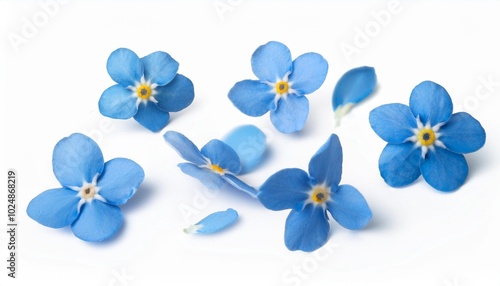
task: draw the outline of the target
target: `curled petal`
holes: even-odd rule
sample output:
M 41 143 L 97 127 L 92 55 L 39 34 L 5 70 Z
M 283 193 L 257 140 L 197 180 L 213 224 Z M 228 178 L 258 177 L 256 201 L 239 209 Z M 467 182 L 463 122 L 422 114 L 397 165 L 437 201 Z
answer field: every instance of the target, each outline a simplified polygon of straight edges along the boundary
M 85 183 L 89 183 L 93 182 L 94 177 L 101 173 L 104 167 L 104 161 L 102 153 L 99 147 L 91 138 L 79 133 L 75 133 L 62 139 L 56 144 L 53 153 L 53 159 L 52 161 L 54 174 L 62 186 L 71 188 L 72 187 L 81 187 Z
M 99 188 L 99 194 L 109 203 L 115 205 L 120 205 L 126 203 L 136 191 L 144 179 L 144 171 L 139 165 L 130 159 L 120 158 L 115 158 L 105 163 L 103 172 L 99 177 L 97 184 Z
M 285 228 L 285 244 L 289 250 L 301 250 L 307 252 L 311 252 L 319 248 L 325 244 L 328 239 L 329 230 L 330 226 L 326 216 L 325 210 L 319 206 L 314 206 L 313 204 L 309 204 L 301 211 L 292 210 L 287 218 Z
M 48 190 L 40 194 L 31 200 L 27 208 L 27 213 L 30 218 L 47 227 L 58 228 L 64 227 L 70 225 L 78 217 L 78 204 L 81 198 L 78 196 L 76 191 L 71 190 L 64 188 L 60 188 L 58 189 L 54 189 Z
M 190 79 L 182 75 L 177 74 L 172 81 L 165 85 L 156 88 L 156 93 L 155 98 L 158 102 L 158 107 L 162 110 L 166 112 L 177 112 L 182 110 L 187 107 L 193 102 L 194 98 L 194 88 L 193 84 Z
M 257 117 L 262 116 L 274 107 L 275 93 L 271 92 L 272 88 L 268 85 L 259 81 L 251 80 L 245 80 L 237 83 L 230 89 L 228 96 L 232 103 L 237 108 L 243 113 L 250 116 Z
M 432 151 L 428 152 L 426 158 L 422 160 L 421 169 L 422 175 L 427 183 L 437 190 L 445 192 L 450 192 L 455 190 L 462 186 L 466 179 L 468 174 L 468 166 L 464 156 L 461 154 L 451 152 L 442 148 L 437 147 Z
M 123 220 L 123 216 L 119 207 L 105 203 L 95 199 L 82 205 L 81 212 L 79 216 L 72 225 L 72 231 L 77 237 L 85 241 L 92 242 L 102 241 L 107 239 L 114 235 L 118 231 L 122 224 Z
M 213 213 L 204 218 L 197 223 L 185 229 L 184 228 L 184 232 L 189 234 L 193 233 L 206 234 L 210 234 L 218 232 L 225 229 L 233 224 L 237 221 L 238 217 L 238 213 L 233 209 L 230 208 L 225 211 L 221 211 Z
M 268 178 L 259 189 L 258 198 L 265 207 L 272 210 L 297 209 L 302 209 L 303 204 L 308 198 L 308 193 L 312 188 L 309 176 L 306 172 L 300 169 L 292 168 L 294 169 L 286 169 L 279 171 Z
M 283 133 L 291 133 L 299 131 L 303 128 L 306 122 L 308 116 L 309 110 L 309 104 L 308 99 L 304 96 L 300 96 L 293 94 L 289 94 L 286 98 L 282 98 L 278 101 L 278 105 L 276 109 L 271 111 L 271 120 L 273 124 L 277 130 Z
M 348 229 L 355 230 L 364 228 L 370 221 L 372 217 L 372 213 L 363 195 L 355 188 L 349 185 L 340 185 L 336 191 L 331 194 L 331 200 L 327 204 L 329 212 L 331 213 L 333 217 L 339 224 Z
M 326 60 L 319 54 L 315 53 L 306 53 L 296 58 L 293 62 L 293 71 L 290 75 L 289 80 L 292 84 L 293 89 L 303 95 L 312 93 L 321 87 L 326 77 L 328 70 L 328 64 Z
M 150 102 L 140 104 L 137 112 L 134 116 L 134 119 L 138 122 L 144 127 L 153 132 L 159 132 L 167 125 L 170 118 L 170 114 L 159 109 L 156 103 L 149 101 Z
M 176 76 L 179 64 L 167 53 L 161 51 L 157 51 L 146 56 L 141 59 L 141 61 L 144 67 L 144 78 L 152 83 L 155 83 L 159 86 L 163 86 L 170 82 Z
M 324 145 L 323 144 L 311 159 L 309 165 L 309 175 L 316 180 L 315 184 L 325 184 L 326 186 L 336 188 L 340 182 L 342 171 L 342 148 L 338 136 L 334 134 L 332 134 Z
M 119 85 L 114 85 L 105 90 L 101 96 L 98 104 L 100 113 L 105 116 L 116 119 L 129 119 L 137 113 L 137 97 L 133 95 L 132 91 Z
M 209 141 L 206 145 L 202 147 L 201 151 L 202 155 L 209 159 L 210 159 L 210 163 L 230 172 L 230 173 L 237 174 L 241 171 L 241 165 L 240 160 L 236 152 L 228 145 L 218 139 L 214 139 Z
M 369 115 L 369 121 L 372 128 L 378 136 L 388 143 L 397 144 L 404 143 L 406 140 L 414 135 L 413 128 L 417 128 L 416 120 L 409 107 L 405 105 L 397 103 L 387 104 L 378 107 L 372 110 Z
M 259 47 L 253 54 L 251 60 L 252 69 L 255 75 L 262 81 L 274 82 L 278 79 L 282 79 L 286 74 L 292 70 L 292 62 L 290 50 L 282 43 L 271 41 Z
M 163 136 L 166 142 L 184 159 L 188 161 L 197 165 L 202 165 L 206 164 L 206 160 L 202 155 L 200 151 L 193 142 L 188 139 L 187 137 L 180 133 L 175 131 L 167 131 Z
M 376 85 L 376 78 L 375 69 L 372 67 L 363 66 L 349 70 L 340 78 L 335 87 L 332 98 L 333 108 L 335 110 L 341 106 L 351 103 L 358 103 L 370 95 L 373 91 Z
M 424 81 L 415 87 L 412 92 L 410 98 L 410 103 L 409 105 L 415 117 L 419 117 L 420 121 L 424 124 L 430 123 L 431 127 L 439 123 L 445 123 L 450 119 L 453 109 L 453 103 L 447 91 L 441 86 L 431 81 Z
M 401 144 L 387 144 L 382 153 L 379 159 L 379 168 L 381 176 L 387 184 L 393 187 L 403 187 L 415 181 L 421 175 L 420 168 L 421 148 L 416 148 L 412 142 L 408 142 Z
M 143 65 L 141 61 L 137 55 L 132 51 L 128 49 L 124 48 L 119 48 L 111 53 L 107 61 L 107 69 L 108 73 L 112 79 L 123 87 L 133 86 L 140 81 L 143 74 Z
M 484 146 L 486 138 L 485 130 L 477 120 L 467 113 L 464 112 L 454 113 L 446 124 L 441 127 L 439 131 L 440 135 L 439 140 L 450 150 L 454 152 L 463 154 L 477 151 Z

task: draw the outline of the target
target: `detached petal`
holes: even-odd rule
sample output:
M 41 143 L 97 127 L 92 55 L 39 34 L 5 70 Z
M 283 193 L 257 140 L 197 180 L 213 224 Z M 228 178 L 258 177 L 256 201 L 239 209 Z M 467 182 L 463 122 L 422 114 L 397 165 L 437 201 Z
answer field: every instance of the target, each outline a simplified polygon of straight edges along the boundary
M 311 93 L 315 91 L 320 88 L 324 81 L 326 77 L 328 70 L 328 64 L 326 60 L 319 54 L 315 53 L 306 53 L 296 58 L 293 62 L 293 71 L 289 77 L 289 82 L 291 82 L 294 90 L 298 91 L 302 95 Z
M 132 91 L 119 85 L 114 85 L 105 90 L 101 96 L 98 104 L 100 113 L 105 116 L 116 119 L 129 119 L 137 113 L 137 97 L 133 95 Z
M 248 172 L 254 169 L 262 160 L 266 150 L 266 136 L 260 129 L 253 125 L 244 125 L 234 129 L 224 137 L 223 141 L 235 150 L 240 159 L 242 169 L 240 174 Z
M 184 228 L 184 232 L 188 234 L 194 233 L 205 234 L 210 234 L 218 232 L 225 229 L 233 224 L 237 221 L 238 217 L 238 213 L 233 209 L 230 208 L 225 211 L 221 211 L 213 213 L 209 215 L 194 225 L 193 225 L 185 229 Z
M 243 113 L 247 115 L 255 117 L 262 116 L 274 107 L 274 101 L 276 94 L 272 92 L 272 88 L 268 85 L 260 81 L 250 80 L 245 80 L 237 83 L 230 89 L 228 96 L 233 105 Z
M 459 112 L 452 115 L 452 116 L 448 122 L 440 128 L 439 132 L 441 135 L 439 139 L 448 149 L 454 152 L 463 154 L 477 151 L 484 146 L 486 138 L 485 131 L 481 125 L 480 122 L 467 113 L 463 112 Z
M 166 142 L 184 159 L 188 161 L 197 165 L 205 165 L 206 161 L 199 150 L 194 143 L 181 133 L 173 131 L 167 131 L 163 136 Z
M 221 175 L 214 173 L 214 172 L 202 167 L 200 167 L 190 163 L 179 163 L 178 166 L 182 172 L 199 180 L 203 184 L 210 189 L 216 190 L 223 189 L 229 184 L 223 179 Z
M 371 126 L 375 133 L 385 141 L 392 144 L 400 144 L 405 142 L 406 140 L 414 135 L 413 128 L 417 128 L 416 120 L 409 107 L 405 105 L 397 103 L 387 104 L 378 107 L 372 110 L 369 115 L 369 121 Z
M 141 59 L 141 61 L 144 67 L 144 75 L 145 79 L 160 86 L 166 85 L 168 83 L 176 76 L 178 69 L 179 64 L 167 53 L 161 51 L 157 51 L 146 56 Z
M 95 199 L 82 205 L 80 216 L 76 220 L 72 225 L 72 231 L 77 237 L 85 241 L 92 242 L 102 241 L 111 237 L 118 231 L 122 224 L 123 220 L 123 216 L 119 207 L 107 204 L 101 201 Z
M 422 159 L 421 170 L 422 170 L 422 174 L 426 182 L 434 188 L 440 191 L 447 192 L 453 191 L 462 186 L 466 179 L 468 174 L 468 166 L 464 156 L 461 154 L 454 153 L 439 147 L 436 147 L 434 151 L 429 151 L 425 159 Z
M 290 50 L 282 43 L 272 41 L 259 47 L 253 54 L 251 60 L 252 69 L 255 75 L 262 81 L 274 82 L 278 79 L 282 79 L 286 73 L 292 70 L 292 62 Z
M 144 179 L 144 171 L 139 165 L 130 159 L 120 158 L 115 158 L 105 163 L 103 172 L 99 177 L 97 184 L 99 188 L 99 193 L 109 204 L 120 205 L 128 201 L 136 191 Z
M 279 171 L 268 178 L 259 189 L 258 198 L 265 207 L 271 210 L 297 209 L 300 210 L 307 199 L 312 188 L 309 176 L 306 172 L 300 169 L 294 168 L 292 169 L 286 169 Z
M 342 161 L 343 157 L 341 144 L 337 135 L 332 134 L 324 145 L 321 146 L 318 151 L 314 154 L 309 163 L 309 175 L 316 180 L 315 184 L 326 184 L 326 186 L 336 188 L 340 182 L 342 171 Z
M 301 211 L 292 210 L 288 217 L 287 217 L 285 229 L 285 244 L 289 250 L 301 250 L 307 252 L 311 252 L 321 247 L 327 242 L 330 226 L 326 216 L 325 210 L 321 206 L 316 207 L 312 204 L 309 204 Z
M 128 49 L 124 48 L 119 48 L 111 53 L 107 61 L 107 69 L 108 73 L 112 79 L 123 87 L 134 86 L 136 82 L 139 82 L 143 74 L 143 65 L 141 61 L 137 55 L 132 51 Z
M 358 103 L 370 95 L 373 91 L 376 85 L 376 77 L 375 70 L 373 67 L 364 66 L 355 68 L 348 71 L 341 77 L 334 88 L 332 100 L 334 110 L 341 106 L 351 103 Z
M 76 191 L 71 190 L 64 188 L 57 189 L 48 190 L 40 194 L 31 200 L 27 208 L 27 213 L 30 218 L 47 227 L 58 228 L 64 227 L 70 225 L 78 217 L 78 204 L 81 199 Z
M 182 110 L 187 107 L 193 102 L 194 98 L 194 87 L 192 82 L 186 77 L 182 75 L 177 74 L 172 81 L 167 84 L 163 86 L 160 86 L 155 89 L 157 93 L 154 98 L 158 101 L 158 107 L 162 110 L 166 112 L 177 112 Z
M 328 201 L 327 205 L 329 211 L 338 223 L 345 228 L 353 230 L 364 228 L 370 221 L 372 217 L 372 213 L 364 197 L 355 187 L 348 185 L 340 185 L 336 191 L 331 194 L 331 201 Z
M 62 139 L 56 144 L 53 153 L 53 158 L 52 162 L 53 166 L 53 171 L 56 177 L 63 187 L 81 187 L 85 183 L 91 183 L 96 175 L 101 174 L 104 167 L 104 162 L 102 153 L 98 145 L 90 138 L 82 134 L 76 133 Z
M 211 164 L 216 165 L 225 170 L 229 171 L 230 173 L 237 174 L 241 171 L 241 165 L 240 160 L 236 152 L 230 146 L 223 142 L 217 139 L 212 139 L 214 140 L 209 141 L 206 145 L 202 147 L 201 152 L 203 156 L 209 159 Z
M 410 98 L 410 103 L 409 105 L 415 117 L 419 116 L 420 120 L 424 125 L 430 122 L 431 126 L 433 126 L 439 123 L 443 123 L 448 121 L 452 115 L 453 105 L 452 101 L 447 91 L 440 85 L 431 81 L 424 81 L 415 87 L 412 92 Z
M 381 176 L 387 184 L 393 187 L 403 187 L 415 181 L 421 174 L 420 168 L 421 148 L 416 148 L 414 143 L 410 142 L 400 144 L 387 144 L 382 153 L 379 159 L 379 168 Z
M 141 103 L 136 114 L 134 115 L 134 119 L 138 122 L 144 127 L 153 132 L 158 132 L 162 130 L 168 123 L 170 116 L 168 112 L 165 112 L 159 109 L 156 103 L 150 101 L 146 103 L 148 104 Z
M 304 96 L 300 96 L 293 94 L 288 94 L 287 98 L 282 98 L 278 101 L 278 105 L 276 109 L 271 111 L 271 121 L 278 131 L 285 133 L 291 133 L 302 130 L 306 122 L 308 116 L 309 110 L 309 106 L 308 99 Z

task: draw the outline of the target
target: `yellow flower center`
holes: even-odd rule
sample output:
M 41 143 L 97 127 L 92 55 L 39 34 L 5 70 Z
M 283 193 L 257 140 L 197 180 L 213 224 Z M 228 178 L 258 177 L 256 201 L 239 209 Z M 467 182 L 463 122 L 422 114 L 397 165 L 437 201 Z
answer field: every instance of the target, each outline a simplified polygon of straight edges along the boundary
M 91 185 L 85 185 L 87 186 L 82 187 L 81 191 L 81 195 L 85 200 L 89 200 L 93 198 L 96 194 L 96 190 L 95 186 Z
M 330 193 L 329 189 L 328 189 L 323 186 L 316 186 L 313 190 L 311 194 L 311 200 L 316 203 L 321 204 L 325 202 L 329 199 Z
M 213 165 L 210 165 L 210 169 L 215 172 L 221 174 L 225 173 L 224 172 L 223 169 L 219 166 L 215 164 L 211 164 Z
M 418 138 L 419 143 L 423 146 L 429 146 L 433 144 L 435 142 L 436 138 L 434 131 L 431 129 L 426 128 L 421 130 L 420 130 L 417 136 Z
M 141 84 L 137 89 L 137 91 L 136 92 L 138 97 L 143 100 L 148 100 L 149 98 L 152 94 L 152 90 L 150 86 L 146 84 Z
M 281 94 L 287 93 L 289 89 L 289 85 L 288 82 L 284 81 L 279 81 L 281 82 L 276 83 L 275 87 L 276 93 Z

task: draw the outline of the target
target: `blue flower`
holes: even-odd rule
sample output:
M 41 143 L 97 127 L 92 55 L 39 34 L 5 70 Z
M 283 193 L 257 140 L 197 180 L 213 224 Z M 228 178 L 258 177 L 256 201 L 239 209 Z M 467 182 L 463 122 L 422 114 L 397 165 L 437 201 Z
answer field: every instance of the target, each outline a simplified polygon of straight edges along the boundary
M 449 192 L 458 189 L 466 180 L 468 173 L 468 166 L 463 154 L 477 151 L 485 144 L 486 134 L 481 124 L 468 113 L 462 112 L 452 114 L 453 106 L 450 96 L 442 86 L 430 81 L 424 81 L 415 87 L 411 93 L 409 106 L 397 103 L 383 105 L 370 111 L 369 120 L 372 128 L 382 139 L 388 142 L 379 159 L 379 166 L 380 174 L 387 184 L 393 187 L 403 187 L 413 182 L 421 175 L 434 188 L 440 191 Z
M 192 82 L 186 77 L 178 73 L 178 64 L 169 54 L 160 51 L 152 53 L 140 59 L 133 51 L 125 48 L 120 48 L 111 53 L 107 62 L 107 69 L 110 76 L 117 84 L 106 89 L 99 100 L 99 111 L 105 116 L 117 119 L 128 119 L 132 117 L 142 125 L 153 132 L 157 132 L 167 125 L 170 117 L 169 112 L 178 112 L 191 104 L 194 98 L 194 88 Z
M 327 209 L 337 222 L 345 228 L 354 230 L 363 228 L 368 224 L 372 217 L 371 211 L 366 201 L 362 195 L 355 187 L 348 185 L 339 185 L 342 171 L 342 148 L 336 135 L 332 134 L 328 140 L 316 153 L 309 162 L 309 174 L 300 169 L 294 168 L 281 170 L 273 175 L 260 187 L 258 197 L 265 207 L 272 210 L 292 209 L 286 221 L 285 230 L 285 244 L 289 250 L 313 251 L 325 244 L 328 239 L 330 226 L 328 219 Z
M 104 163 L 103 156 L 97 144 L 87 136 L 76 133 L 59 141 L 54 148 L 53 157 L 53 171 L 62 188 L 49 189 L 32 199 L 27 208 L 27 213 L 32 219 L 45 226 L 55 228 L 60 228 L 70 225 L 75 236 L 85 241 L 93 242 L 107 239 L 115 234 L 122 225 L 123 217 L 119 206 L 127 202 L 134 194 L 144 178 L 143 169 L 133 161 L 123 158 L 116 158 Z
M 322 85 L 327 75 L 328 63 L 322 56 L 316 53 L 306 53 L 292 61 L 290 50 L 284 44 L 277 42 L 270 42 L 259 47 L 253 54 L 251 60 L 252 70 L 259 80 L 244 80 L 235 84 L 229 92 L 229 98 L 240 111 L 247 115 L 256 117 L 261 116 L 271 110 L 271 122 L 281 133 L 292 133 L 300 130 L 304 127 L 309 111 L 308 99 L 303 95 L 314 92 Z
M 230 189 L 244 192 L 255 198 L 258 191 L 239 180 L 236 176 L 241 170 L 241 166 L 240 159 L 235 150 L 225 143 L 216 139 L 209 141 L 200 151 L 195 144 L 182 134 L 174 131 L 168 131 L 164 134 L 164 138 L 168 144 L 178 152 L 181 157 L 190 163 L 182 163 L 178 164 L 181 170 L 186 174 L 198 179 L 206 186 L 211 189 Z

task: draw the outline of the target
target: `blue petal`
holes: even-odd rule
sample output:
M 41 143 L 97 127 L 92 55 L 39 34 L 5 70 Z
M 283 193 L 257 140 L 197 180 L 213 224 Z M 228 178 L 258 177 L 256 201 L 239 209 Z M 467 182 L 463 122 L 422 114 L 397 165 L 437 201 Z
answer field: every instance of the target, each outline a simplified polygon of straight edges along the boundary
M 207 163 L 205 159 L 201 154 L 201 153 L 194 143 L 181 133 L 173 131 L 167 131 L 163 136 L 166 142 L 184 159 L 197 165 L 204 165 Z
M 304 96 L 300 96 L 293 94 L 288 94 L 287 98 L 282 98 L 278 101 L 278 105 L 276 109 L 271 111 L 271 120 L 273 124 L 277 130 L 283 133 L 292 133 L 301 130 L 304 126 L 306 122 L 308 116 L 309 110 L 309 104 L 308 99 Z
M 237 221 L 238 217 L 238 213 L 233 209 L 230 208 L 225 211 L 221 211 L 213 213 L 204 218 L 196 224 L 184 229 L 184 232 L 189 233 L 210 234 L 218 232 L 232 225 Z
M 221 177 L 231 186 L 231 189 L 235 189 L 239 191 L 242 191 L 254 198 L 257 198 L 258 191 L 254 188 L 250 186 L 236 177 L 236 176 L 229 174 L 225 174 L 225 175 Z
M 134 86 L 138 82 L 139 82 L 143 74 L 143 65 L 141 61 L 137 55 L 132 51 L 128 49 L 124 48 L 119 48 L 111 53 L 107 61 L 107 69 L 108 73 L 112 79 L 123 87 Z
M 234 129 L 224 137 L 223 141 L 235 150 L 240 159 L 241 165 L 241 173 L 246 173 L 252 170 L 262 161 L 266 148 L 266 136 L 260 129 L 253 125 L 244 125 Z
M 295 168 L 290 169 L 286 169 L 279 171 L 268 178 L 259 189 L 258 198 L 265 207 L 272 210 L 296 209 L 300 210 L 302 208 L 303 204 L 309 197 L 309 193 L 312 189 L 309 176 L 305 171 Z
M 98 105 L 100 113 L 105 116 L 116 119 L 129 119 L 137 113 L 137 102 L 138 98 L 134 96 L 132 91 L 123 87 L 119 85 L 114 85 L 105 90 L 101 96 Z
M 410 98 L 410 103 L 409 105 L 415 117 L 419 116 L 420 120 L 424 125 L 430 122 L 431 126 L 448 121 L 452 114 L 453 106 L 452 101 L 447 91 L 441 86 L 431 81 L 424 81 L 415 87 L 412 92 Z
M 268 85 L 259 81 L 249 80 L 245 80 L 237 83 L 230 89 L 228 96 L 234 106 L 240 110 L 244 114 L 255 117 L 261 116 L 266 113 L 274 107 L 274 101 L 276 94 L 272 92 L 272 88 Z
M 201 152 L 203 156 L 209 159 L 211 164 L 216 165 L 234 174 L 238 174 L 241 169 L 241 165 L 240 160 L 236 152 L 228 145 L 218 139 L 214 139 L 209 141 L 206 145 L 202 147 Z
M 136 191 L 144 179 L 144 171 L 139 165 L 130 159 L 120 158 L 115 158 L 105 163 L 103 172 L 99 177 L 97 184 L 99 190 L 99 194 L 109 203 L 115 205 L 121 205 L 128 201 Z
M 463 154 L 477 151 L 484 146 L 486 138 L 485 131 L 481 125 L 480 122 L 467 113 L 463 112 L 458 112 L 460 113 L 453 114 L 449 121 L 439 129 L 440 136 L 439 139 L 448 149 L 454 152 Z
M 222 177 L 222 176 L 218 174 L 203 167 L 199 167 L 191 163 L 179 163 L 178 166 L 182 172 L 199 180 L 203 184 L 210 189 L 217 190 L 225 188 L 228 184 Z
M 309 163 L 309 175 L 315 180 L 314 184 L 325 184 L 326 186 L 336 188 L 340 182 L 342 171 L 342 161 L 343 157 L 341 144 L 337 135 L 332 134 L 324 145 L 321 146 L 318 151 L 314 154 Z
M 321 247 L 327 242 L 330 226 L 327 220 L 325 211 L 321 206 L 316 207 L 312 204 L 309 204 L 301 211 L 292 210 L 288 217 L 287 217 L 285 229 L 285 244 L 289 250 L 301 250 L 307 252 L 311 252 Z
M 170 82 L 176 76 L 178 69 L 179 64 L 167 53 L 161 51 L 157 51 L 148 55 L 140 59 L 144 67 L 144 76 L 147 81 L 158 84 L 159 86 L 163 86 Z
M 300 56 L 293 61 L 293 72 L 289 75 L 289 80 L 292 84 L 292 88 L 301 94 L 309 94 L 315 91 L 320 88 L 324 81 L 326 77 L 328 70 L 328 64 L 326 60 L 319 54 L 315 53 L 307 53 Z
M 415 181 L 420 175 L 420 166 L 421 148 L 416 148 L 414 143 L 410 142 L 400 144 L 387 144 L 382 153 L 379 159 L 379 168 L 381 176 L 387 184 L 393 187 L 403 187 Z
M 30 218 L 47 227 L 58 228 L 64 227 L 69 225 L 78 217 L 78 204 L 81 199 L 76 191 L 71 190 L 64 188 L 57 189 L 48 190 L 40 194 L 31 200 L 27 208 L 27 213 Z
M 439 147 L 436 147 L 434 151 L 429 151 L 425 159 L 422 163 L 421 166 L 422 175 L 428 184 L 439 191 L 448 192 L 458 189 L 466 180 L 468 173 L 468 166 L 464 156 L 461 154 L 454 153 Z
M 364 197 L 355 187 L 348 185 L 340 185 L 336 191 L 331 193 L 331 201 L 328 201 L 327 208 L 337 222 L 345 228 L 355 230 L 363 228 L 369 223 L 372 217 L 372 213 Z
M 165 112 L 159 109 L 156 103 L 150 101 L 146 104 L 142 103 L 139 106 L 137 113 L 133 118 L 138 122 L 144 127 L 148 129 L 153 132 L 158 132 L 162 130 L 168 123 L 170 116 L 168 112 Z
M 335 87 L 333 92 L 332 101 L 334 111 L 340 107 L 349 104 L 356 104 L 369 96 L 373 91 L 376 85 L 376 78 L 375 69 L 372 67 L 363 66 L 349 70 L 340 78 Z
M 81 187 L 85 183 L 91 183 L 96 175 L 100 174 L 104 167 L 104 162 L 102 153 L 98 145 L 90 138 L 82 134 L 76 133 L 60 140 L 56 145 L 53 152 L 53 158 L 52 162 L 53 166 L 53 171 L 56 177 L 63 187 Z
M 101 201 L 95 199 L 82 205 L 80 215 L 72 225 L 72 231 L 77 237 L 85 241 L 92 242 L 102 241 L 111 237 L 118 231 L 122 224 L 123 220 L 123 216 L 119 207 L 107 204 Z
M 282 79 L 286 73 L 292 71 L 292 62 L 290 50 L 282 43 L 272 41 L 259 47 L 253 54 L 251 60 L 252 69 L 255 75 L 262 81 L 274 82 L 278 79 Z
M 369 115 L 369 121 L 372 128 L 378 136 L 388 143 L 397 144 L 403 143 L 410 137 L 414 136 L 413 128 L 417 128 L 416 120 L 409 107 L 405 105 L 397 103 L 387 104 L 378 107 L 372 110 Z
M 194 98 L 194 87 L 192 82 L 186 77 L 182 75 L 177 74 L 173 80 L 164 86 L 160 86 L 155 89 L 156 93 L 155 98 L 158 102 L 158 107 L 162 110 L 168 112 L 177 112 L 189 106 L 193 102 Z

